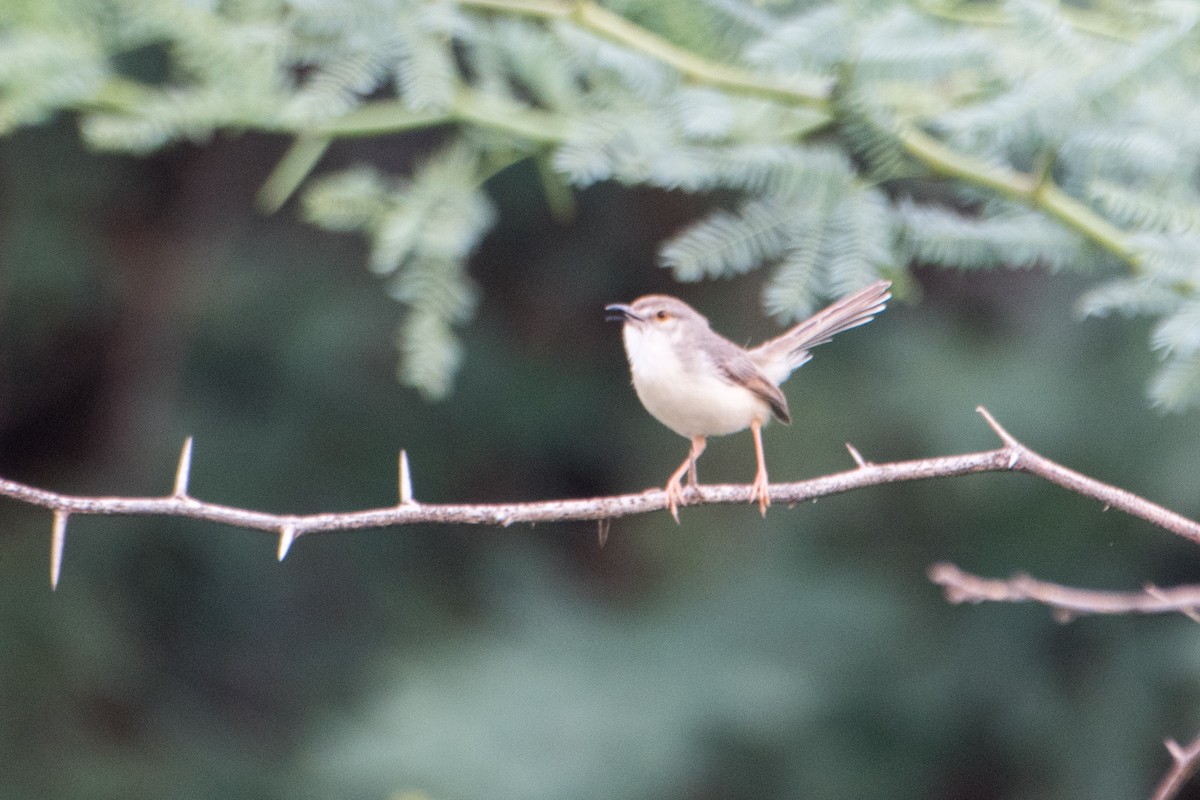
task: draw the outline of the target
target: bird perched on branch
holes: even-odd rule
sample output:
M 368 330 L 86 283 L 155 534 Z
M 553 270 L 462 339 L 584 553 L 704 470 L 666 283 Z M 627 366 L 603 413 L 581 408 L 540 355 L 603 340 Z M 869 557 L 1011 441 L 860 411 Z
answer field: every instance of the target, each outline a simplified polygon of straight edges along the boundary
M 757 466 L 750 502 L 757 501 L 764 517 L 770 501 L 761 430 L 773 415 L 786 424 L 792 420 L 786 399 L 779 387 L 793 372 L 811 358 L 811 348 L 829 341 L 834 335 L 871 321 L 891 297 L 889 281 L 878 281 L 839 300 L 779 336 L 746 350 L 712 330 L 707 319 L 683 301 L 668 295 L 647 295 L 629 304 L 606 305 L 607 320 L 623 322 L 622 335 L 636 394 L 649 412 L 664 425 L 692 442 L 688 457 L 670 477 L 665 488 L 671 514 L 677 520 L 683 494 L 682 477 L 688 472 L 690 486 L 696 486 L 696 461 L 705 448 L 707 437 L 734 433 L 749 428 L 754 438 Z

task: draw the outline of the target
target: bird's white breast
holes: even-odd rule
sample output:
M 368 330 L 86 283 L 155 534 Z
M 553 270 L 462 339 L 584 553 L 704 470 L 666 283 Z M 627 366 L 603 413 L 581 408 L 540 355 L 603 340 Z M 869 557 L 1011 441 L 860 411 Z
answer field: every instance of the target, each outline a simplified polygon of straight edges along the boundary
M 685 437 L 723 435 L 746 429 L 756 419 L 764 424 L 770 417 L 770 406 L 747 388 L 728 383 L 702 353 L 693 348 L 682 350 L 691 357 L 683 359 L 669 332 L 658 329 L 645 330 L 627 323 L 623 331 L 623 338 L 631 369 L 632 381 L 638 397 L 649 412 L 670 429 Z

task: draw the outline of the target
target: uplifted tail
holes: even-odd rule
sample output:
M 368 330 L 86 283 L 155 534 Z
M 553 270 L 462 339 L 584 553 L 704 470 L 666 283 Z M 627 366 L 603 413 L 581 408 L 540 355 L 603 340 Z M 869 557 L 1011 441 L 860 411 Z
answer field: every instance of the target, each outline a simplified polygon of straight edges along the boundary
M 890 296 L 890 281 L 880 280 L 835 302 L 778 337 L 769 340 L 748 352 L 756 364 L 773 382 L 780 383 L 793 371 L 811 358 L 810 349 L 830 341 L 834 335 L 867 323 L 883 310 Z

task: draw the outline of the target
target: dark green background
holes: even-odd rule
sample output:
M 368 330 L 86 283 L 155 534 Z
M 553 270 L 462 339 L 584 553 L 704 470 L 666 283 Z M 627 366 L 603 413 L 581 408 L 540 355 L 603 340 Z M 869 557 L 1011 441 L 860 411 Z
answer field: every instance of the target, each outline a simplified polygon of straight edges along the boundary
M 994 475 L 868 489 L 799 508 L 684 508 L 681 528 L 664 513 L 616 521 L 602 550 L 593 523 L 491 528 L 422 527 L 302 538 L 281 566 L 272 536 L 175 519 L 72 519 L 60 588 L 48 589 L 49 513 L 0 501 L 0 798 L 389 798 L 568 800 L 572 798 L 1144 798 L 1168 763 L 1161 740 L 1197 732 L 1198 627 L 1186 618 L 1087 618 L 1062 627 L 1034 606 L 950 607 L 924 575 L 940 559 L 995 577 L 1021 570 L 1065 584 L 1124 589 L 1197 580 L 1195 546 L 1028 476 Z M 67 120 L 0 139 L 0 475 L 66 493 L 135 495 L 167 493 L 182 438 L 196 435 L 191 491 L 206 500 L 283 513 L 348 510 L 394 504 L 396 452 L 407 448 L 420 501 L 524 500 L 636 491 L 663 482 L 687 447 L 641 409 L 629 385 L 617 327 L 603 323 L 603 304 L 666 289 L 686 298 L 736 341 L 753 341 L 779 330 L 759 309 L 760 277 L 677 287 L 654 264 L 657 244 L 708 208 L 703 198 L 601 186 L 582 193 L 570 224 L 552 220 L 531 169 L 516 167 L 491 182 L 501 221 L 471 263 L 482 299 L 454 394 L 433 406 L 394 382 L 393 331 L 401 312 L 366 269 L 364 243 L 304 226 L 294 204 L 272 217 L 256 212 L 252 197 L 284 149 L 282 140 L 244 135 L 137 159 L 87 153 Z M 996 439 L 972 409 L 982 403 L 1029 446 L 1070 466 L 1200 517 L 1200 437 L 1194 416 L 1162 416 L 1147 407 L 1141 390 L 1152 368 L 1144 325 L 1072 318 L 1085 278 L 1037 272 L 955 273 L 916 270 L 924 296 L 895 302 L 877 321 L 826 346 L 786 387 L 796 424 L 767 430 L 767 458 L 775 481 L 851 467 L 846 440 L 875 462 L 992 448 Z M 705 481 L 749 481 L 754 463 L 746 434 L 713 442 L 700 467 Z M 431 142 L 413 138 L 334 147 L 322 168 L 355 162 L 403 165 Z

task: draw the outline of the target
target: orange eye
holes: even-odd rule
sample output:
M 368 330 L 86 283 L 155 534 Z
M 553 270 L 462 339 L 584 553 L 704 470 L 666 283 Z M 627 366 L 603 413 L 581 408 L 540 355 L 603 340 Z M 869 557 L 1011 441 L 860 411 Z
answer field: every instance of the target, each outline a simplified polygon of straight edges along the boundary
M 660 321 L 664 321 L 670 318 L 670 314 L 665 310 L 659 310 L 655 315 L 656 319 Z

